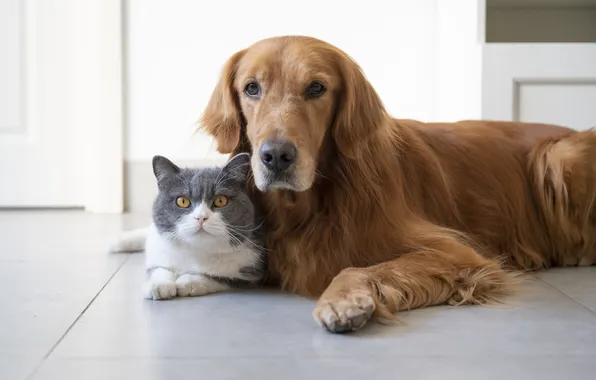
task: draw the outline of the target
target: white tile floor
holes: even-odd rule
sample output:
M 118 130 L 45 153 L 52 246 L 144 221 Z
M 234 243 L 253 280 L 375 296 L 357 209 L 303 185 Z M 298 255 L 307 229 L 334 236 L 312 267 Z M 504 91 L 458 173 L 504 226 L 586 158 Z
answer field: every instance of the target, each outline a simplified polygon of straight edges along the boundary
M 148 218 L 139 216 L 88 215 L 76 212 L 1 212 L 0 218 L 0 379 L 108 380 L 195 379 L 398 379 L 596 379 L 596 268 L 553 270 L 526 284 L 520 294 L 505 307 L 436 307 L 401 314 L 399 325 L 389 327 L 373 324 L 358 334 L 333 336 L 317 327 L 310 317 L 313 302 L 294 296 L 268 291 L 221 294 L 199 298 L 157 302 L 142 300 L 140 289 L 144 276 L 142 255 L 109 255 L 105 250 L 108 241 L 121 230 L 143 225 Z

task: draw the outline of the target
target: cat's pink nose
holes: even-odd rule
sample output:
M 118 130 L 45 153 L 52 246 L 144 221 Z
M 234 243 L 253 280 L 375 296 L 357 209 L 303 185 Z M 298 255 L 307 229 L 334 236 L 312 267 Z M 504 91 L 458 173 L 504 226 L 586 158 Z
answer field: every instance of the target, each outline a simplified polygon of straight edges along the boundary
M 209 218 L 205 217 L 197 217 L 199 218 L 195 218 L 199 221 L 200 225 L 204 224 L 207 220 Z

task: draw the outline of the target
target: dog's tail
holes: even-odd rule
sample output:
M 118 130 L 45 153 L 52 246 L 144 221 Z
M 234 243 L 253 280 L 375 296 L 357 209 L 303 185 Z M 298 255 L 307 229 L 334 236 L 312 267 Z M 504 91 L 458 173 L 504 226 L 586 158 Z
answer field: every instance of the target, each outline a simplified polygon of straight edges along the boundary
M 149 228 L 134 229 L 136 230 L 127 231 L 122 234 L 110 245 L 109 250 L 112 253 L 137 252 L 145 250 L 145 245 L 148 234 Z
M 596 256 L 593 252 L 596 240 L 596 129 L 590 129 L 559 138 L 546 140 L 536 146 L 530 154 L 530 175 L 533 180 L 539 206 L 551 235 L 554 241 L 562 244 L 560 250 L 571 247 L 586 261 L 596 260 Z M 595 256 L 588 260 L 585 256 Z

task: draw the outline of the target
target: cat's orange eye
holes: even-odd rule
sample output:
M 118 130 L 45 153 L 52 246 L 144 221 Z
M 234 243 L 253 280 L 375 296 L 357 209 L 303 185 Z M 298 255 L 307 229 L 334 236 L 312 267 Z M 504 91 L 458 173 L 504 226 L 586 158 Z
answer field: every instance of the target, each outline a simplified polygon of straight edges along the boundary
M 190 201 L 187 197 L 183 196 L 181 196 L 176 199 L 176 205 L 181 208 L 188 208 L 190 205 Z
M 224 196 L 217 196 L 214 201 L 213 204 L 216 208 L 221 208 L 227 205 L 228 201 L 228 198 Z

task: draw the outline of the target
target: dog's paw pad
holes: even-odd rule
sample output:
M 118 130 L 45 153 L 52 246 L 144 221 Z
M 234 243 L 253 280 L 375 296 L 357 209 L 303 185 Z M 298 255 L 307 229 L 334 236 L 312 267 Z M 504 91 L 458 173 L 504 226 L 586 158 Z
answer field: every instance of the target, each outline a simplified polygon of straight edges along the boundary
M 313 312 L 313 317 L 318 324 L 331 332 L 340 333 L 355 331 L 363 327 L 371 317 L 375 309 L 374 299 L 367 295 L 361 295 L 333 300 L 327 300 L 319 301 Z

